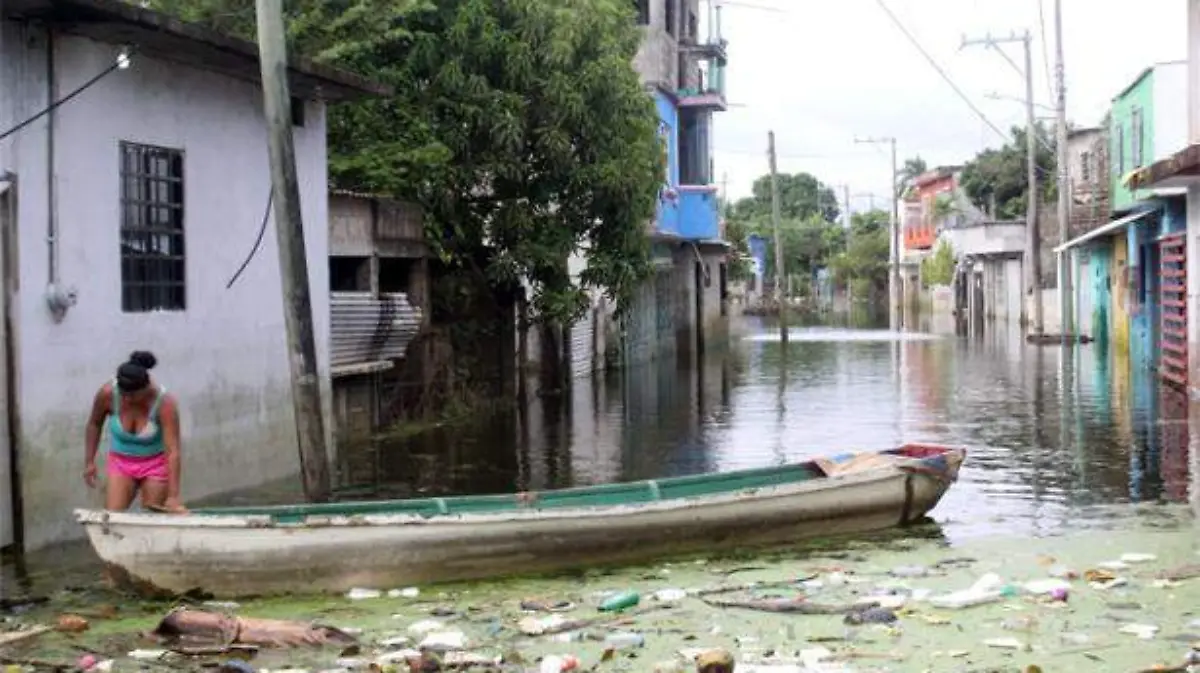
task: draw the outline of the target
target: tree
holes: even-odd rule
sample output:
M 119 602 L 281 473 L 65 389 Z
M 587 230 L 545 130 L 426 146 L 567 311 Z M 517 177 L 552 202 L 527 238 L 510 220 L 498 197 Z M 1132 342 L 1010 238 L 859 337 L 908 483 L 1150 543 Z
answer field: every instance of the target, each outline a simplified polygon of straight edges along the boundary
M 410 0 L 296 0 L 289 4 L 289 38 L 294 48 L 396 87 L 394 98 L 333 106 L 328 117 L 331 180 L 336 186 L 387 194 L 417 203 L 426 211 L 427 241 L 443 261 L 498 286 L 528 278 L 533 288 L 533 310 L 552 321 L 567 321 L 579 315 L 586 303 L 583 287 L 598 288 L 623 308 L 651 269 L 645 227 L 652 220 L 665 171 L 656 111 L 631 64 L 642 38 L 628 3 L 617 0 Z M 253 37 L 253 5 L 240 0 L 154 0 L 159 7 Z M 572 282 L 564 260 L 582 250 L 589 261 L 579 287 Z
M 953 279 L 956 262 L 952 245 L 947 240 L 941 240 L 933 254 L 921 261 L 921 278 L 926 286 L 950 285 Z
M 938 194 L 932 203 L 931 214 L 932 219 L 935 224 L 942 224 L 948 219 L 960 213 L 960 208 L 951 195 L 947 194 Z
M 745 222 L 731 219 L 726 222 L 725 236 L 732 249 L 728 259 L 728 273 L 730 281 L 747 281 L 753 273 L 748 244 L 749 231 Z M 722 208 L 722 212 L 727 212 L 729 208 L 726 203 Z
M 832 189 L 818 181 L 815 177 L 807 173 L 777 174 L 781 219 L 806 220 L 815 214 L 829 222 L 835 222 L 840 212 L 836 196 Z M 771 189 L 771 179 L 769 174 L 759 177 L 752 185 L 752 196 L 738 200 L 732 207 L 732 216 L 745 221 L 760 218 L 770 218 L 772 210 Z
M 1012 140 L 997 149 L 988 149 L 981 152 L 964 167 L 961 178 L 962 188 L 974 204 L 997 219 L 1010 220 L 1023 218 L 1028 208 L 1028 186 L 1026 130 L 1015 126 L 1012 130 Z M 1049 130 L 1040 124 L 1036 127 L 1039 140 L 1036 147 L 1040 200 L 1044 202 L 1054 200 L 1056 192 L 1054 176 L 1056 169 L 1054 142 Z
M 928 170 L 927 164 L 925 160 L 919 156 L 916 156 L 905 160 L 903 167 L 898 171 L 896 189 L 898 194 L 903 195 L 907 188 L 910 182 L 924 173 Z
M 879 297 L 886 293 L 888 278 L 890 247 L 889 231 L 890 215 L 884 210 L 874 210 L 863 213 L 852 214 L 850 238 L 845 249 L 830 260 L 830 266 L 837 282 L 853 284 L 855 295 Z
M 815 214 L 806 219 L 783 219 L 780 224 L 780 234 L 784 255 L 784 270 L 787 275 L 812 278 L 819 269 L 827 267 L 832 257 L 843 250 L 845 245 L 845 230 L 841 225 L 824 220 L 821 216 Z M 774 277 L 776 268 L 774 234 L 770 221 L 761 218 L 748 222 L 745 226 L 748 233 L 756 233 L 765 238 L 767 242 L 766 262 L 764 272 L 768 277 Z

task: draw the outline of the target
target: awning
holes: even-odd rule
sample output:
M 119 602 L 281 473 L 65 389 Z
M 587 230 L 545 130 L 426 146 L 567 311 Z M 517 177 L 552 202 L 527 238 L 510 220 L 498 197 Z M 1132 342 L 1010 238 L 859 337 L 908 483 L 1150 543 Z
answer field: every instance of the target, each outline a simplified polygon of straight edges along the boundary
M 1139 211 L 1108 223 L 1086 233 L 1053 249 L 1054 254 L 1060 254 L 1065 251 L 1076 247 L 1100 237 L 1111 234 L 1156 212 L 1158 209 L 1149 209 Z
M 1153 186 L 1164 187 L 1185 187 L 1200 176 L 1200 144 L 1192 144 L 1169 157 L 1158 161 L 1148 166 L 1137 169 L 1124 179 L 1124 183 L 1131 188 L 1140 189 Z

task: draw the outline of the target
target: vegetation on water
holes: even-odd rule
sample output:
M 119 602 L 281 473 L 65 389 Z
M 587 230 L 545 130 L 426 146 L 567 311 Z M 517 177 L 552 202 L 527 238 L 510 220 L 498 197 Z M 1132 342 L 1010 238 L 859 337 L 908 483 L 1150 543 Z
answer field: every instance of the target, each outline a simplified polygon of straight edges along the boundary
M 721 647 L 735 653 L 739 667 L 756 662 L 788 662 L 824 654 L 825 661 L 859 671 L 991 670 L 1145 670 L 1157 665 L 1178 667 L 1200 640 L 1200 623 L 1192 613 L 1200 597 L 1194 520 L 1189 513 L 1165 506 L 1108 522 L 1110 529 L 1030 540 L 988 539 L 950 545 L 936 524 L 867 538 L 837 539 L 768 552 L 670 561 L 637 568 L 595 569 L 562 576 L 416 588 L 416 593 L 354 601 L 345 596 L 280 598 L 245 601 L 233 607 L 196 606 L 208 610 L 232 609 L 245 617 L 289 619 L 362 630 L 360 653 L 323 649 L 262 650 L 252 663 L 257 667 L 327 669 L 340 660 L 365 661 L 402 645 L 380 646 L 379 642 L 403 637 L 416 644 L 426 630 L 463 633 L 467 651 L 515 662 L 518 669 L 536 669 L 540 657 L 570 654 L 598 670 L 689 670 L 680 651 Z M 72 665 L 84 651 L 115 660 L 123 671 L 129 650 L 159 647 L 139 637 L 172 607 L 165 603 L 140 603 L 98 588 L 57 592 L 51 602 L 11 619 L 27 623 L 54 623 L 62 613 L 83 614 L 91 624 L 82 634 L 48 633 L 0 654 L 5 662 L 40 660 Z M 995 601 L 958 610 L 934 607 L 927 598 L 966 588 L 992 572 L 1004 583 Z M 600 613 L 598 606 L 614 593 L 638 592 L 639 605 L 621 614 Z M 1073 577 L 1063 593 L 1030 589 L 1025 583 L 1058 575 Z M 157 669 L 195 670 L 215 657 L 152 663 Z M 815 608 L 798 613 L 776 612 L 798 596 Z M 581 627 L 556 633 L 558 619 L 586 621 Z M 849 606 L 867 601 L 885 604 L 870 613 Z M 522 632 L 540 624 L 551 632 L 537 637 Z M 550 613 L 536 605 L 562 605 L 563 612 Z
M 664 148 L 659 138 L 657 113 L 631 64 L 642 38 L 629 3 L 618 0 L 512 0 L 500 3 L 477 0 L 299 0 L 287 4 L 289 44 L 297 51 L 395 87 L 395 96 L 332 106 L 328 113 L 330 176 L 334 185 L 388 195 L 418 203 L 426 212 L 427 240 L 444 264 L 498 287 L 529 281 L 533 313 L 549 321 L 564 323 L 580 315 L 585 306 L 584 287 L 601 291 L 623 308 L 640 282 L 651 272 L 645 224 L 652 220 L 665 174 Z M 254 5 L 242 0 L 150 0 L 153 7 L 254 39 Z M 579 280 L 572 279 L 565 262 L 571 253 L 584 253 L 589 265 Z

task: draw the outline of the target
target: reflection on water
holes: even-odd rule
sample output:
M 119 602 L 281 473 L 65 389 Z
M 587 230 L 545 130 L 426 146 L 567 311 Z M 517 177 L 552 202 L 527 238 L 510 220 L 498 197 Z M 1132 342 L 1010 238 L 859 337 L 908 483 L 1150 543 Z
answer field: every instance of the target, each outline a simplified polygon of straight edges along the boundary
M 965 338 L 924 333 L 897 334 L 881 329 L 817 326 L 792 327 L 786 347 L 769 321 L 748 320 L 738 326 L 741 336 L 727 349 L 706 354 L 695 368 L 668 359 L 593 381 L 578 381 L 565 400 L 537 399 L 520 411 L 472 430 L 448 429 L 351 458 L 342 483 L 353 483 L 364 497 L 526 490 L 741 469 L 794 461 L 832 452 L 886 448 L 909 440 L 964 445 L 971 451 L 960 480 L 934 514 L 952 538 L 990 533 L 1045 534 L 1109 521 L 1116 506 L 1132 502 L 1187 501 L 1192 496 L 1186 395 L 1159 385 L 1153 371 L 1093 346 L 1065 349 L 1028 347 L 1016 329 Z

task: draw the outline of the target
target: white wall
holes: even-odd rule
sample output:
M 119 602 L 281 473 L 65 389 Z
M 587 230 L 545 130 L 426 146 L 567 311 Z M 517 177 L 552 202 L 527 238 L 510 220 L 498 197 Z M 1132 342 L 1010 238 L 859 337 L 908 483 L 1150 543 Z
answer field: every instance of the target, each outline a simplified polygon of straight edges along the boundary
M 939 236 L 939 240 L 946 240 L 951 244 L 956 256 L 994 254 L 1010 252 L 1020 252 L 1024 250 L 1025 223 L 993 223 L 995 224 L 978 225 L 944 230 Z
M 109 76 L 57 111 L 55 169 L 62 283 L 78 288 L 78 303 L 59 325 L 52 321 L 42 294 L 48 280 L 46 122 L 41 120 L 16 136 L 0 156 L 0 167 L 20 174 L 20 383 L 23 443 L 20 449 L 28 548 L 80 535 L 70 515 L 71 507 L 89 504 L 89 495 L 81 486 L 84 425 L 92 396 L 134 348 L 153 350 L 160 360 L 154 376 L 179 397 L 183 415 L 183 494 L 186 501 L 286 477 L 298 470 L 275 234 L 268 232 L 258 253 L 232 290 L 224 286 L 253 245 L 268 197 L 269 167 L 259 88 L 210 73 L 135 57 L 131 68 Z M 121 311 L 119 242 L 120 198 L 118 142 L 125 140 L 184 150 L 187 311 L 128 314 Z M 325 126 L 323 105 L 308 104 L 305 128 L 295 129 L 296 151 L 314 314 L 327 420 L 330 407 L 327 351 L 329 332 Z M 25 118 L 47 103 L 44 35 L 20 36 L 10 29 L 4 41 L 0 121 Z M 116 58 L 117 48 L 80 38 L 58 37 L 55 52 L 59 97 L 109 66 Z
M 1153 91 L 1153 125 L 1153 155 L 1146 164 L 1168 158 L 1188 144 L 1188 67 L 1186 63 L 1168 63 L 1157 65 L 1154 72 Z

